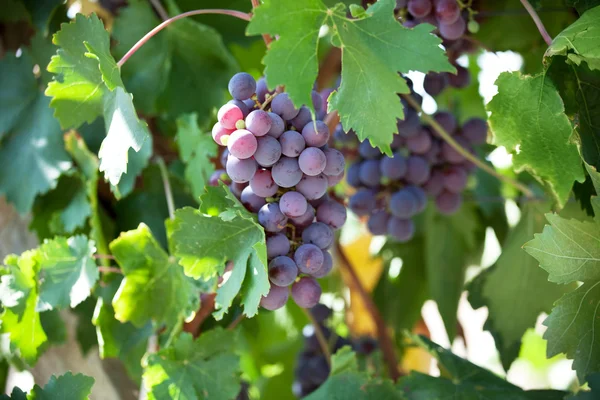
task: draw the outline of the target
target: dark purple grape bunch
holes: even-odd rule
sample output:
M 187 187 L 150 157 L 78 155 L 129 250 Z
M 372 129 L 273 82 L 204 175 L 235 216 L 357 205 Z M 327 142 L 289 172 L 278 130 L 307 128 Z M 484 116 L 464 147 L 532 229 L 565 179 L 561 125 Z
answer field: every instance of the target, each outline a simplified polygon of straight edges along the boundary
M 368 218 L 367 227 L 373 235 L 388 235 L 397 241 L 402 243 L 411 240 L 415 233 L 414 218 L 425 210 L 429 198 L 434 199 L 436 207 L 441 214 L 450 215 L 457 212 L 462 204 L 462 193 L 467 186 L 469 176 L 474 167 L 466 158 L 438 136 L 436 132 L 429 126 L 421 124 L 418 114 L 411 108 L 405 106 L 405 119 L 398 123 L 398 133 L 391 144 L 393 155 L 388 157 L 365 141 L 359 145 L 359 157 L 349 168 L 347 174 L 347 182 L 358 190 L 350 199 L 348 207 L 356 214 Z M 485 121 L 480 119 L 470 119 L 460 129 L 454 116 L 447 112 L 439 112 L 433 117 L 462 147 L 472 152 L 474 147 L 486 143 L 487 126 Z
M 334 232 L 346 222 L 346 208 L 328 197 L 328 188 L 340 182 L 344 178 L 345 162 L 343 154 L 327 146 L 330 134 L 328 126 L 319 119 L 313 121 L 309 107 L 296 108 L 287 94 L 269 91 L 263 78 L 256 82 L 248 73 L 238 73 L 231 78 L 228 87 L 233 99 L 218 110 L 218 121 L 212 129 L 213 140 L 221 146 L 228 146 L 220 159 L 231 182 L 230 189 L 248 210 L 258 214 L 258 221 L 265 230 L 271 287 L 268 295 L 261 299 L 261 306 L 272 311 L 284 306 L 290 294 L 299 307 L 310 308 L 317 304 L 323 291 L 316 279 L 326 276 L 333 267 L 332 257 L 328 250 L 334 243 Z M 316 110 L 322 110 L 320 94 L 313 92 L 313 104 Z M 222 178 L 223 170 L 216 172 L 211 181 L 216 181 Z
M 428 23 L 437 27 L 439 36 L 448 41 L 455 41 L 460 39 L 466 33 L 468 24 L 469 16 L 468 10 L 462 10 L 461 6 L 457 0 L 397 0 L 396 10 L 406 10 L 406 17 L 403 23 L 405 26 L 411 28 L 421 23 Z M 473 23 L 468 27 L 473 31 Z

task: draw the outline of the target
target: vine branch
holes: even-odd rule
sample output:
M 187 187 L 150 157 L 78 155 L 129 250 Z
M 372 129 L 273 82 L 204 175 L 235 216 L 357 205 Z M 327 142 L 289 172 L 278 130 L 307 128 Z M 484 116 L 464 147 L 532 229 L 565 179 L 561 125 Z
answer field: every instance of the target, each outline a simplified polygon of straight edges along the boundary
M 157 163 L 159 167 L 163 183 L 168 210 L 170 219 L 173 220 L 175 219 L 174 212 L 175 208 L 174 205 L 174 201 L 171 187 L 168 175 L 168 171 L 165 164 L 164 160 L 158 156 Z
M 364 287 L 338 242 L 335 243 L 336 250 L 340 259 L 340 267 L 347 271 L 354 286 L 364 303 L 367 310 L 375 323 L 380 347 L 389 372 L 390 378 L 395 381 L 402 376 L 398 366 L 394 345 L 388 332 L 387 327 L 377 307 L 369 294 Z
M 160 1 L 161 0 L 149 0 L 155 10 L 162 20 L 165 21 L 169 19 L 169 16 L 165 9 L 162 5 Z
M 501 174 L 496 171 L 460 145 L 457 141 L 453 139 L 449 133 L 445 131 L 443 127 L 428 114 L 424 113 L 420 105 L 415 101 L 413 97 L 407 94 L 400 95 L 407 101 L 410 106 L 414 108 L 417 112 L 421 113 L 421 118 L 425 121 L 430 124 L 433 129 L 452 147 L 465 158 L 489 174 L 521 191 L 529 200 L 536 196 L 531 189 L 516 180 Z
M 552 43 L 552 40 L 539 16 L 528 0 L 521 0 L 522 4 L 529 14 L 533 20 L 545 42 L 549 47 Z

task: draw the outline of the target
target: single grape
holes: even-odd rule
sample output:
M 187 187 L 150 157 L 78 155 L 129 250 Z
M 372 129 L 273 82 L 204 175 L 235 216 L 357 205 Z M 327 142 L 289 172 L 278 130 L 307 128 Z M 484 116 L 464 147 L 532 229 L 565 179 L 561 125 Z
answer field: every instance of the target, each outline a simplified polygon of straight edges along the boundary
M 266 99 L 266 94 L 270 92 L 269 91 L 266 82 L 266 78 L 262 77 L 257 81 L 256 88 L 256 92 L 257 98 L 260 103 L 264 103 Z
M 288 219 L 281 211 L 279 205 L 276 203 L 266 203 L 258 212 L 258 220 L 260 224 L 264 227 L 265 231 L 275 233 L 279 232 L 285 228 L 287 223 Z
M 279 141 L 281 145 L 282 152 L 285 156 L 292 157 L 298 157 L 303 150 L 305 149 L 306 145 L 305 141 L 303 137 L 299 132 L 291 130 L 286 131 L 280 136 Z
M 450 86 L 460 89 L 467 88 L 470 84 L 471 80 L 469 71 L 465 68 L 459 65 L 455 65 L 458 73 L 454 74 L 448 73 L 447 75 Z
M 410 241 L 413 237 L 415 232 L 415 228 L 413 220 L 408 219 L 402 219 L 397 217 L 393 217 L 389 219 L 387 227 L 388 234 L 397 241 L 403 243 Z
M 410 14 L 416 18 L 422 18 L 426 16 L 431 12 L 432 8 L 431 0 L 408 0 L 407 7 Z
M 250 112 L 256 109 L 257 109 L 257 105 L 255 101 L 251 98 L 249 99 L 243 100 L 243 102 L 246 106 L 248 108 L 248 112 Z
M 431 72 L 426 75 L 424 79 L 423 86 L 424 90 L 430 95 L 434 97 L 438 95 L 447 87 L 448 83 L 448 77 L 444 74 Z
M 238 107 L 242 112 L 243 117 L 246 118 L 250 110 L 248 106 L 244 101 L 234 99 L 229 101 L 228 100 L 228 104 L 232 104 Z
M 376 205 L 376 199 L 375 192 L 370 189 L 359 189 L 355 194 L 350 197 L 349 201 L 348 206 L 356 215 L 360 216 L 364 216 L 369 214 L 375 209 Z
M 279 233 L 272 236 L 267 237 L 266 241 L 267 255 L 268 259 L 272 259 L 279 256 L 284 256 L 288 254 L 290 250 L 290 241 L 283 233 Z
M 472 118 L 465 122 L 465 123 L 462 127 L 462 131 L 461 135 L 472 145 L 482 145 L 486 143 L 487 139 L 487 135 L 488 129 L 486 121 L 482 119 L 478 118 Z
M 392 144 L 391 142 L 390 146 L 392 149 L 393 150 L 397 150 L 405 146 L 405 138 L 404 138 L 398 134 L 394 134 L 393 137 Z
M 385 211 L 381 210 L 376 212 L 370 216 L 367 223 L 367 227 L 373 235 L 383 235 L 387 234 L 387 228 L 388 220 L 392 217 Z
M 336 175 L 325 175 L 327 179 L 328 185 L 328 187 L 332 187 L 336 185 L 342 181 L 345 175 L 345 173 L 343 170 L 340 174 Z
M 306 274 L 310 274 L 320 269 L 323 263 L 324 259 L 322 250 L 314 244 L 303 244 L 297 248 L 294 254 L 294 260 L 300 272 Z
M 460 17 L 454 23 L 450 24 L 439 24 L 439 31 L 442 38 L 449 40 L 456 40 L 460 38 L 465 33 L 466 27 L 466 22 L 464 18 Z
M 285 120 L 291 120 L 298 115 L 299 111 L 294 105 L 292 101 L 289 97 L 287 93 L 280 93 L 275 95 L 271 103 L 272 111 L 281 116 Z
M 302 239 L 304 243 L 314 244 L 321 249 L 324 250 L 328 248 L 333 244 L 334 238 L 334 233 L 331 227 L 321 222 L 315 222 L 306 228 L 302 233 Z
M 418 25 L 419 25 L 419 21 L 415 19 L 411 19 L 413 20 L 406 20 L 402 22 L 402 25 L 407 28 L 413 28 Z
M 466 158 L 447 142 L 443 142 L 442 147 L 441 154 L 445 161 L 454 164 L 459 164 L 465 162 Z M 461 137 L 457 137 L 453 138 L 465 149 L 469 149 L 469 145 L 466 140 Z
M 407 169 L 407 162 L 405 158 L 399 153 L 394 153 L 393 157 L 384 156 L 379 162 L 379 169 L 382 176 L 391 180 L 396 181 L 400 179 L 405 176 Z
M 281 135 L 285 130 L 285 123 L 281 117 L 277 114 L 272 112 L 268 112 L 268 114 L 271 119 L 271 127 L 268 132 L 267 134 L 275 138 L 279 138 Z
M 302 106 L 299 111 L 297 116 L 292 119 L 291 123 L 298 131 L 302 131 L 305 125 L 312 121 L 312 116 L 308 107 L 304 106 Z
M 304 137 L 305 141 L 308 146 L 316 147 L 320 147 L 326 144 L 329 138 L 330 134 L 328 126 L 322 121 L 317 120 L 313 122 L 306 124 L 302 130 L 302 136 Z
M 435 203 L 437 208 L 441 213 L 445 215 L 449 215 L 453 214 L 459 210 L 462 203 L 462 197 L 460 194 L 444 191 L 436 197 Z
M 405 219 L 409 218 L 413 216 L 417 213 L 419 206 L 419 201 L 415 194 L 411 191 L 406 189 L 401 189 L 393 194 L 390 198 L 389 205 L 390 211 L 392 215 L 396 217 Z
M 248 114 L 245 120 L 246 129 L 251 132 L 256 136 L 263 136 L 267 134 L 271 128 L 272 121 L 268 113 L 262 110 L 254 110 Z
M 420 120 L 418 115 L 415 110 L 410 109 L 410 110 L 406 112 L 404 120 L 397 120 L 398 135 L 403 138 L 408 138 L 414 136 L 418 134 L 420 130 Z
M 266 169 L 261 169 L 256 172 L 250 181 L 250 186 L 255 194 L 264 198 L 270 197 L 274 196 L 277 192 L 279 188 L 277 184 L 273 181 L 272 176 L 270 171 Z
M 282 153 L 281 150 L 281 146 L 278 140 L 273 137 L 269 136 L 264 136 L 257 139 L 257 149 L 254 155 L 254 158 L 259 165 L 263 167 L 270 167 L 277 162 L 280 158 Z
M 229 151 L 231 155 L 240 159 L 245 159 L 249 158 L 253 156 L 257 149 L 257 140 L 255 136 L 249 131 L 244 129 L 238 129 L 232 133 L 227 141 L 227 146 Z
M 431 173 L 429 180 L 424 184 L 423 188 L 427 194 L 433 197 L 437 196 L 443 191 L 444 187 L 444 173 L 438 170 L 436 170 Z
M 426 152 L 423 156 L 432 166 L 435 165 L 439 164 L 441 161 L 441 145 L 439 141 L 432 138 L 432 141 L 431 146 L 427 153 Z
M 427 129 L 421 129 L 417 135 L 410 138 L 406 139 L 406 146 L 413 154 L 417 154 L 421 155 L 428 152 L 432 145 L 432 137 Z
M 256 82 L 253 77 L 249 74 L 241 72 L 234 75 L 230 80 L 228 86 L 229 91 L 233 98 L 239 100 L 244 100 L 250 98 L 255 93 L 256 89 Z
M 351 186 L 357 188 L 361 186 L 360 175 L 360 168 L 361 162 L 355 162 L 355 163 L 351 165 L 348 169 L 348 173 L 346 179 L 347 183 Z
M 331 271 L 333 267 L 333 260 L 331 254 L 327 251 L 323 251 L 323 255 L 324 259 L 323 263 L 320 269 L 316 271 L 311 274 L 314 278 L 322 278 L 328 275 Z
M 218 186 L 221 184 L 218 182 L 222 182 L 226 184 L 230 184 L 232 182 L 231 181 L 227 175 L 225 170 L 221 169 L 219 169 L 214 171 L 211 175 L 209 179 L 209 186 Z
M 381 161 L 377 160 L 366 160 L 361 163 L 359 172 L 360 182 L 365 186 L 374 188 L 379 186 L 381 179 L 381 175 L 379 166 Z
M 320 174 L 315 176 L 310 176 L 304 175 L 301 179 L 296 185 L 296 190 L 301 193 L 305 196 L 307 200 L 314 200 L 319 198 L 323 196 L 326 192 L 328 187 L 328 183 L 327 179 L 324 174 Z
M 425 16 L 426 17 L 419 18 L 419 22 L 422 23 L 427 23 L 436 27 L 440 24 L 433 13 L 431 13 Z
M 404 189 L 409 191 L 414 195 L 417 200 L 417 205 L 416 214 L 420 213 L 424 211 L 427 205 L 427 196 L 424 190 L 421 188 L 417 186 L 411 186 L 413 185 L 405 187 L 406 188 Z
M 336 176 L 344 172 L 345 168 L 345 162 L 344 155 L 339 151 L 335 149 L 329 148 L 324 152 L 326 159 L 326 165 L 323 171 L 324 174 L 330 176 Z
M 373 159 L 377 158 L 381 156 L 381 153 L 379 149 L 375 147 L 372 147 L 370 143 L 366 140 L 362 142 L 361 142 L 359 146 L 359 152 L 360 156 L 366 159 Z
M 333 312 L 330 308 L 323 304 L 318 304 L 309 310 L 317 324 L 322 324 L 332 316 Z
M 298 228 L 305 228 L 311 224 L 314 220 L 315 216 L 315 210 L 312 205 L 308 204 L 306 212 L 301 216 L 300 217 L 290 218 L 289 219 L 292 223 L 292 224 Z
M 231 103 L 227 103 L 221 107 L 218 112 L 218 121 L 224 128 L 233 130 L 236 129 L 236 121 L 243 120 L 244 116 L 242 111 L 239 107 Z
M 257 165 L 255 160 L 251 159 L 239 159 L 229 154 L 226 164 L 226 170 L 228 174 L 232 181 L 239 183 L 244 183 L 249 182 L 254 175 L 257 169 Z
M 228 136 L 232 134 L 235 130 L 236 129 L 227 129 L 222 126 L 219 122 L 216 122 L 212 129 L 212 136 L 214 141 L 219 145 L 224 146 L 225 144 L 220 140 L 225 136 L 229 137 Z
M 243 205 L 250 211 L 256 213 L 266 204 L 265 198 L 255 194 L 250 186 L 247 186 L 241 191 L 240 200 Z
M 263 296 L 260 301 L 260 305 L 264 308 L 271 311 L 276 310 L 284 306 L 288 300 L 289 294 L 289 289 L 285 287 L 280 287 L 275 285 L 271 285 L 269 292 L 267 296 Z
M 223 168 L 225 168 L 226 167 L 227 159 L 229 156 L 229 152 L 227 148 L 224 148 L 222 153 L 221 154 L 220 159 L 220 163 Z
M 435 0 L 435 14 L 437 21 L 441 24 L 451 24 L 455 22 L 460 17 L 461 11 L 460 7 L 456 0 Z
M 426 159 L 422 157 L 418 156 L 410 156 L 407 161 L 407 172 L 405 176 L 406 181 L 413 184 L 418 185 L 424 184 L 429 178 L 430 174 L 430 167 Z
M 405 8 L 408 2 L 408 0 L 396 0 L 396 5 L 395 9 L 397 10 Z
M 458 123 L 456 119 L 452 113 L 444 111 L 441 111 L 436 113 L 433 117 L 437 123 L 441 125 L 442 127 L 448 134 L 453 135 L 456 131 L 458 127 Z M 437 135 L 436 131 L 433 133 Z
M 320 206 L 322 204 L 330 200 L 331 199 L 328 193 L 325 193 L 324 195 L 316 199 L 313 199 L 308 202 L 312 205 L 312 206 L 316 208 Z
M 324 153 L 319 148 L 313 147 L 309 147 L 302 151 L 298 159 L 299 166 L 303 173 L 309 176 L 315 176 L 321 174 L 325 168 L 326 164 L 326 157 Z
M 311 90 L 311 98 L 315 111 L 318 112 L 323 111 L 323 100 L 321 97 L 320 93 L 315 90 Z
M 298 275 L 298 269 L 294 261 L 290 258 L 286 256 L 278 256 L 272 260 L 269 264 L 269 278 L 272 284 L 279 286 L 284 287 L 291 285 L 295 280 Z
M 247 187 L 248 187 L 248 182 L 244 183 L 232 182 L 229 186 L 230 189 L 232 193 L 235 196 L 239 199 L 241 198 L 242 191 Z
M 296 158 L 291 158 L 282 156 L 279 161 L 274 164 L 272 168 L 272 176 L 274 180 L 280 187 L 287 188 L 293 187 L 299 183 L 303 176 L 303 174 L 299 167 L 298 162 Z
M 302 308 L 310 308 L 315 306 L 318 302 L 321 296 L 322 290 L 318 282 L 314 278 L 310 277 L 302 277 L 299 281 L 295 282 L 292 286 L 292 297 L 298 306 Z
M 281 211 L 288 217 L 297 218 L 303 215 L 307 210 L 308 204 L 306 199 L 300 192 L 290 191 L 283 194 L 280 199 L 279 203 Z
M 453 166 L 444 171 L 444 187 L 448 192 L 460 194 L 467 186 L 468 175 L 467 171 L 459 166 Z

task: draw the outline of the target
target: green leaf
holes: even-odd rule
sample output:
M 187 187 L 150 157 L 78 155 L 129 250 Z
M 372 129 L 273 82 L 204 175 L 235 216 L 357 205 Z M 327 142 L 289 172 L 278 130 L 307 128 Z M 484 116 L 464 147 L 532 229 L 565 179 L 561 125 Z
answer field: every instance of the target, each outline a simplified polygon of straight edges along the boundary
M 217 157 L 218 147 L 208 132 L 202 132 L 197 124 L 197 114 L 188 114 L 180 116 L 177 120 L 177 134 L 176 138 L 182 160 L 186 163 L 185 175 L 186 179 L 190 184 L 194 197 L 199 198 L 203 193 L 206 185 L 215 168 L 210 159 Z
M 7 308 L 12 310 L 18 314 L 22 314 L 25 311 L 27 299 L 31 293 L 36 291 L 37 287 L 37 280 L 36 278 L 39 267 L 38 253 L 35 251 L 25 252 L 21 257 L 14 255 L 7 256 L 3 263 L 6 264 L 6 273 L 0 277 L 0 300 L 3 308 Z
M 597 41 L 600 34 L 600 6 L 597 6 L 581 14 L 580 18 L 556 36 L 545 54 L 545 58 L 549 58 L 558 55 L 566 56 L 569 60 L 579 66 L 583 62 L 588 64 L 590 70 L 600 70 L 600 49 L 598 49 Z
M 58 310 L 54 309 L 40 313 L 40 319 L 42 327 L 44 331 L 47 335 L 48 343 L 53 345 L 57 345 L 64 344 L 67 338 L 67 331 L 66 326 Z
M 43 389 L 39 386 L 35 385 L 31 393 L 28 397 L 29 400 L 55 400 L 59 399 L 78 400 L 88 400 L 95 380 L 96 379 L 80 374 L 73 375 L 70 371 L 62 375 L 57 377 L 53 375 Z
M 80 235 L 68 238 L 60 237 L 44 242 L 39 249 L 39 260 L 40 264 L 39 277 L 41 281 L 38 308 L 41 311 L 59 308 L 75 307 L 89 296 L 92 289 L 99 277 L 99 273 L 95 261 L 92 257 L 96 250 L 94 242 L 89 240 L 84 236 Z
M 174 398 L 187 399 L 234 399 L 240 389 L 240 371 L 239 358 L 232 352 L 235 345 L 233 332 L 217 328 L 204 332 L 195 342 L 191 334 L 185 333 L 179 336 L 170 347 L 161 350 L 148 358 L 148 366 L 144 374 L 144 381 L 150 388 L 149 399 L 158 400 L 169 400 Z
M 576 281 L 591 281 L 600 279 L 600 225 L 592 222 L 581 222 L 574 219 L 567 220 L 555 214 L 547 214 L 546 218 L 550 224 L 545 226 L 542 234 L 536 234 L 534 239 L 526 243 L 523 248 L 539 261 L 541 267 L 549 273 L 549 280 L 558 283 L 568 283 Z
M 564 206 L 569 196 L 574 180 L 582 182 L 584 177 L 576 145 L 570 142 L 572 131 L 571 123 L 564 112 L 564 105 L 553 83 L 543 73 L 534 77 L 524 76 L 517 72 L 502 73 L 496 81 L 499 92 L 486 107 L 491 113 L 489 123 L 494 135 L 494 144 L 505 147 L 513 156 L 514 168 L 518 171 L 526 169 L 539 179 L 548 184 L 560 207 Z
M 0 396 L 0 400 L 27 400 L 27 394 L 24 392 L 19 388 L 15 386 L 12 391 L 9 398 L 8 394 L 4 394 Z
M 132 192 L 135 186 L 138 177 L 149 164 L 153 149 L 153 139 L 151 135 L 149 135 L 143 143 L 140 150 L 136 152 L 133 148 L 129 148 L 127 154 L 127 170 L 121 177 L 117 186 L 111 186 L 111 189 L 118 200 L 126 196 Z
M 192 283 L 184 274 L 174 257 L 170 257 L 160 246 L 146 225 L 140 224 L 136 230 L 121 233 L 119 237 L 110 243 L 110 250 L 123 272 L 124 278 L 119 289 L 112 302 L 115 312 L 115 317 L 122 322 L 131 321 L 136 327 L 141 327 L 151 320 L 171 326 L 183 318 L 188 316 L 194 303 L 192 299 L 198 297 Z
M 548 282 L 547 274 L 538 267 L 538 262 L 521 248 L 522 244 L 542 229 L 544 222 L 544 214 L 533 205 L 528 205 L 523 211 L 521 219 L 509 234 L 502 248 L 502 252 L 495 265 L 481 272 L 469 285 L 469 301 L 474 308 L 486 306 L 488 310 L 488 318 L 484 327 L 491 332 L 494 337 L 504 369 L 508 370 L 512 362 L 517 358 L 521 345 L 521 338 L 527 329 L 535 326 L 537 318 L 541 312 L 550 312 L 555 301 L 573 287 L 561 286 Z
M 18 59 L 13 53 L 7 53 L 0 62 L 0 109 L 2 109 L 2 113 L 0 113 L 0 140 L 16 125 L 18 125 L 20 119 L 26 118 L 28 108 L 32 102 L 34 102 L 38 95 L 37 82 L 29 66 L 33 67 L 33 62 L 28 52 L 24 52 Z
M 200 210 L 187 207 L 176 211 L 175 220 L 169 222 L 169 242 L 186 274 L 196 279 L 208 280 L 223 274 L 226 261 L 231 261 L 234 267 L 228 279 L 217 290 L 215 318 L 220 319 L 229 308 L 235 296 L 241 291 L 245 314 L 250 318 L 256 314 L 261 297 L 269 291 L 267 272 L 266 245 L 264 231 L 253 215 L 244 208 L 225 186 L 219 187 L 206 187 L 206 193 L 201 198 Z
M 350 347 L 346 346 L 339 350 L 332 357 L 331 373 L 327 380 L 315 391 L 306 397 L 307 400 L 341 400 L 346 399 L 369 400 L 399 400 L 404 398 L 390 380 L 378 378 L 370 380 L 367 374 L 358 372 L 358 367 L 355 353 L 351 351 Z
M 586 378 L 591 389 L 590 391 L 580 391 L 575 395 L 566 398 L 569 400 L 593 400 L 597 398 L 600 391 L 600 373 L 594 373 Z
M 96 329 L 92 322 L 96 301 L 96 297 L 90 297 L 85 301 L 79 304 L 76 308 L 72 310 L 77 317 L 76 338 L 81 352 L 85 357 L 94 347 L 98 345 L 98 341 L 96 333 Z
M 595 336 L 595 331 L 600 328 L 600 320 L 598 316 L 598 310 L 600 306 L 600 280 L 586 282 L 577 289 L 563 296 L 556 304 L 553 310 L 544 323 L 548 328 L 544 334 L 544 339 L 548 341 L 547 354 L 548 358 L 560 353 L 565 353 L 568 358 L 574 360 L 572 368 L 576 370 L 578 379 L 583 382 L 586 375 L 600 370 L 600 350 L 597 345 L 598 340 Z

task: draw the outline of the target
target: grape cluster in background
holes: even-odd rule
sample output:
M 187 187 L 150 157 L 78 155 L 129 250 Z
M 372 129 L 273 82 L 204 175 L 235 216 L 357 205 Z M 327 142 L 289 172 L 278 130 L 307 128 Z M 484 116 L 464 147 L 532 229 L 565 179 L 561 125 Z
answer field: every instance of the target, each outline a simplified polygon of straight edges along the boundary
M 257 82 L 248 73 L 238 73 L 231 78 L 228 87 L 233 99 L 219 109 L 217 122 L 211 131 L 215 143 L 228 148 L 223 152 L 221 162 L 226 169 L 215 172 L 210 183 L 215 184 L 225 174 L 231 180 L 230 189 L 247 209 L 258 215 L 258 220 L 268 236 L 266 242 L 269 265 L 270 292 L 261 301 L 261 306 L 272 311 L 285 305 L 290 294 L 299 307 L 310 308 L 318 304 L 322 291 L 316 279 L 326 276 L 333 268 L 333 260 L 328 250 L 334 242 L 334 232 L 346 222 L 346 208 L 329 197 L 326 190 L 342 180 L 345 172 L 345 160 L 343 154 L 327 145 L 330 134 L 328 126 L 320 120 L 313 121 L 309 107 L 296 108 L 286 93 L 269 91 L 263 78 Z M 312 97 L 315 109 L 322 109 L 320 94 L 314 92 Z
M 477 30 L 477 24 L 471 17 L 471 10 L 467 8 L 463 9 L 457 0 L 396 0 L 396 10 L 403 19 L 403 25 L 407 27 L 411 28 L 422 23 L 428 23 L 435 26 L 440 37 L 446 41 L 454 41 L 460 39 L 468 29 L 472 31 Z

